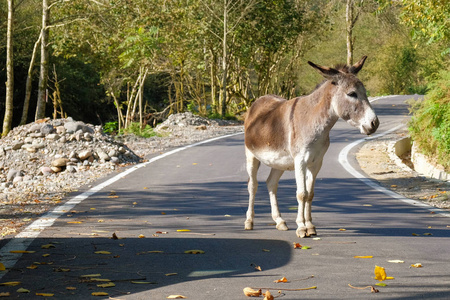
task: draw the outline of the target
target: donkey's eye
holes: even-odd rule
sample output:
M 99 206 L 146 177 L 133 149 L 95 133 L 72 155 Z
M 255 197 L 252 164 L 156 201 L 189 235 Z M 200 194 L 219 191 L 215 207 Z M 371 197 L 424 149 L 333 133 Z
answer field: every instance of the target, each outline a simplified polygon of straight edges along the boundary
M 348 96 L 353 98 L 357 98 L 357 93 L 355 92 L 351 92 L 347 94 Z

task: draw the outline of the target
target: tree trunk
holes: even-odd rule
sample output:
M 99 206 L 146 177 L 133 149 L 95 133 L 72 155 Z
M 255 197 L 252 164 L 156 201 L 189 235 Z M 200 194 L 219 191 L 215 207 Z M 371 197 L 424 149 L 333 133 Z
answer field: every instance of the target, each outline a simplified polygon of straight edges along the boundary
M 346 39 L 347 47 L 347 63 L 349 66 L 353 65 L 353 42 L 352 38 L 353 24 L 353 0 L 347 0 L 346 9 L 346 21 L 347 41 Z
M 47 91 L 48 69 L 48 62 L 49 58 L 48 47 L 48 40 L 49 30 L 48 28 L 50 11 L 48 5 L 48 0 L 43 0 L 42 15 L 42 26 L 41 49 L 41 55 L 40 74 L 39 81 L 38 98 L 36 112 L 35 116 L 35 120 L 41 119 L 45 117 L 45 110 L 47 98 Z
M 13 112 L 13 103 L 14 81 L 14 75 L 13 52 L 13 28 L 14 6 L 14 0 L 8 0 L 8 10 L 7 33 L 7 55 L 6 62 L 7 74 L 6 91 L 5 108 L 5 112 L 3 124 L 3 130 L 2 134 L 3 136 L 7 135 L 11 128 Z
M 227 14 L 228 16 L 227 9 L 227 0 L 224 0 L 224 14 L 223 25 L 224 23 L 223 30 L 224 30 L 223 37 L 223 56 L 222 67 L 223 71 L 222 84 L 222 107 L 221 111 L 222 117 L 225 117 L 227 107 L 227 96 L 227 63 Z
M 30 63 L 27 76 L 26 85 L 25 97 L 20 125 L 25 125 L 27 122 L 29 107 L 30 99 L 31 97 L 33 68 L 34 68 L 36 58 L 37 54 L 37 49 L 41 41 L 42 34 L 42 30 L 40 34 L 40 35 L 34 46 Z

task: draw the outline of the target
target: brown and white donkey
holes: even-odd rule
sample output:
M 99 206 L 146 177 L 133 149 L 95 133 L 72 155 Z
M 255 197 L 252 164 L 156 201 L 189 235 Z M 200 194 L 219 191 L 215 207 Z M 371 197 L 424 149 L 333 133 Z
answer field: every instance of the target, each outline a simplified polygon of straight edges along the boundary
M 369 135 L 375 132 L 379 125 L 379 120 L 368 100 L 364 85 L 356 76 L 361 69 L 367 57 L 365 56 L 353 66 L 344 66 L 333 68 L 318 66 L 311 62 L 307 62 L 321 74 L 326 80 L 321 84 L 309 95 L 288 100 L 272 95 L 263 96 L 256 100 L 250 108 L 245 121 L 245 147 L 247 170 L 249 177 L 248 187 L 249 195 L 249 204 L 244 228 L 250 231 L 253 227 L 255 194 L 257 190 L 257 172 L 261 162 L 272 168 L 266 182 L 268 188 L 273 219 L 278 230 L 289 230 L 280 214 L 277 201 L 277 191 L 279 179 L 286 170 L 294 170 L 297 188 L 298 214 L 296 221 L 298 228 L 296 232 L 297 236 L 302 238 L 316 234 L 315 227 L 312 223 L 311 206 L 314 194 L 314 186 L 317 175 L 322 165 L 323 158 L 330 144 L 329 133 L 340 117 L 353 126 L 359 128 L 361 133 Z

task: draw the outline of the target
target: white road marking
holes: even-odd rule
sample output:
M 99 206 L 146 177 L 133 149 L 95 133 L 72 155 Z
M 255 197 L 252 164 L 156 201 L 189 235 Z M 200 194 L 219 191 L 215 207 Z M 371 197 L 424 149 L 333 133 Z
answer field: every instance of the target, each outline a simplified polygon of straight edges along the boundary
M 14 266 L 22 255 L 22 253 L 12 253 L 9 251 L 25 251 L 34 240 L 46 228 L 52 226 L 59 217 L 73 209 L 76 205 L 110 185 L 137 170 L 163 158 L 190 148 L 215 141 L 221 139 L 241 134 L 242 132 L 216 137 L 206 140 L 178 148 L 155 157 L 144 163 L 138 164 L 124 171 L 104 182 L 94 187 L 83 193 L 72 198 L 66 202 L 47 213 L 35 221 L 14 237 L 4 246 L 0 250 L 0 262 L 4 264 L 6 271 L 0 272 L 0 279 Z
M 381 186 L 373 180 L 368 178 L 356 170 L 352 167 L 348 160 L 348 155 L 351 150 L 360 143 L 386 135 L 399 129 L 405 125 L 401 124 L 385 132 L 369 137 L 358 140 L 346 146 L 339 154 L 338 161 L 344 168 L 348 172 L 353 176 L 372 188 L 387 195 L 388 196 L 402 201 L 410 205 L 421 207 L 426 209 L 430 211 L 441 215 L 446 217 L 450 217 L 450 212 L 437 208 L 419 201 L 407 198 L 403 196 L 385 188 Z M 376 101 L 382 99 L 389 98 L 395 96 L 387 96 L 383 97 L 379 97 L 371 100 L 370 102 Z

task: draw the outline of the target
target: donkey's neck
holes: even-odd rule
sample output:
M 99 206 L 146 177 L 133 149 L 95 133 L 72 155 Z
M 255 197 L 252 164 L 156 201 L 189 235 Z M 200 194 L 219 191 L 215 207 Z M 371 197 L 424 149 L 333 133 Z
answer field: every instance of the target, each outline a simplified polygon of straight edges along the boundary
M 309 95 L 305 97 L 309 107 L 311 111 L 311 121 L 314 125 L 316 133 L 329 132 L 338 120 L 339 118 L 332 104 L 333 94 L 335 87 L 329 80 L 321 85 L 314 91 Z

